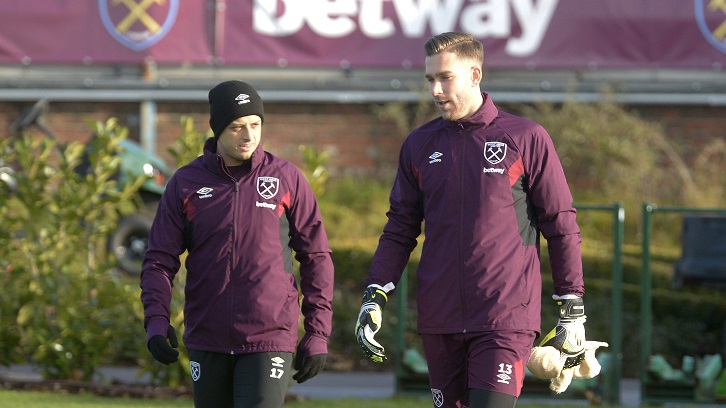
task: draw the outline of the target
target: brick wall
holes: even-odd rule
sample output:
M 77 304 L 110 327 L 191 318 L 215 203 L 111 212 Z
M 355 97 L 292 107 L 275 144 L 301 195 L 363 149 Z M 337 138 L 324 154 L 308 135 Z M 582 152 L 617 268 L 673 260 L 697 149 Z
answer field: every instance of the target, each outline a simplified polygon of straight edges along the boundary
M 331 152 L 330 170 L 334 174 L 360 174 L 383 175 L 394 171 L 400 145 L 405 136 L 398 131 L 393 123 L 385 123 L 377 119 L 370 105 L 267 103 L 265 107 L 265 120 L 262 137 L 265 148 L 275 154 L 301 166 L 301 155 L 298 148 L 301 144 L 312 145 Z M 90 137 L 91 129 L 86 123 L 88 119 L 104 121 L 115 116 L 121 124 L 129 128 L 129 138 L 139 141 L 140 127 L 139 105 L 135 103 L 105 103 L 52 102 L 44 120 L 61 141 L 85 141 Z M 191 116 L 197 128 L 204 132 L 208 131 L 208 105 L 204 103 L 158 103 L 157 108 L 157 153 L 172 164 L 173 160 L 167 151 L 182 130 L 180 121 L 182 116 Z M 5 135 L 11 123 L 33 103 L 0 102 L 0 128 Z
M 398 130 L 393 122 L 380 120 L 373 111 L 373 105 L 365 104 L 305 103 L 265 103 L 264 146 L 276 155 L 300 165 L 302 160 L 297 146 L 310 143 L 331 152 L 330 170 L 334 174 L 359 174 L 390 178 L 394 173 L 400 146 L 405 136 Z M 684 152 L 693 152 L 716 138 L 726 138 L 726 108 L 707 106 L 634 106 L 633 109 L 646 119 L 661 123 L 672 143 L 682 145 Z M 129 128 L 130 139 L 139 140 L 139 105 L 135 103 L 92 102 L 52 102 L 45 120 L 61 141 L 87 140 L 91 131 L 86 120 L 105 120 L 112 116 L 118 118 L 120 123 Z M 157 152 L 169 162 L 174 163 L 166 151 L 181 132 L 180 118 L 184 115 L 192 116 L 198 129 L 206 132 L 208 128 L 208 105 L 204 103 L 174 103 L 162 102 L 157 105 Z M 10 124 L 33 103 L 0 102 L 0 130 L 5 135 Z M 501 103 L 500 108 L 507 110 L 507 106 Z
M 663 127 L 670 142 L 677 146 L 679 151 L 687 152 L 687 157 L 691 157 L 701 148 L 716 139 L 726 140 L 726 107 L 716 106 L 640 106 L 635 109 L 642 118 L 659 123 Z

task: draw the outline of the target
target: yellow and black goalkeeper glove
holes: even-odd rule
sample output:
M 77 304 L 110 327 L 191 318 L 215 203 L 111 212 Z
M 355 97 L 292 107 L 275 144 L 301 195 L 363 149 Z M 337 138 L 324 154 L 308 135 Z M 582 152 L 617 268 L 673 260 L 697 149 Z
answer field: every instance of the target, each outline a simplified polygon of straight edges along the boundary
M 375 334 L 380 330 L 382 322 L 382 312 L 387 302 L 387 291 L 382 287 L 378 285 L 369 285 L 364 292 L 362 303 L 355 329 L 355 333 L 359 344 L 365 355 L 373 361 L 377 363 L 381 363 L 386 359 L 384 347 L 377 342 L 374 338 Z
M 561 358 L 565 360 L 564 368 L 570 368 L 581 364 L 585 356 L 585 331 L 584 324 L 586 320 L 586 316 L 584 312 L 584 303 L 582 299 L 578 297 L 570 298 L 562 298 L 555 295 L 552 297 L 556 300 L 559 307 L 559 319 L 557 325 L 541 341 L 540 346 L 552 346 L 560 351 Z

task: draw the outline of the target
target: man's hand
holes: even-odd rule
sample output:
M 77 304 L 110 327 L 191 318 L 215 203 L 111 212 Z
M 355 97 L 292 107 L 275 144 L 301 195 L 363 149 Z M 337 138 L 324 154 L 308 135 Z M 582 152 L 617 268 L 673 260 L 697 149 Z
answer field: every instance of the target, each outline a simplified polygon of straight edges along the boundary
M 179 352 L 175 350 L 179 345 L 175 331 L 173 326 L 169 325 L 166 339 L 164 336 L 158 335 L 153 336 L 148 342 L 147 347 L 154 358 L 156 360 L 163 364 L 167 365 L 178 361 Z M 169 342 L 166 341 L 168 337 Z
M 559 320 L 556 326 L 541 341 L 540 346 L 552 346 L 561 352 L 561 357 L 565 359 L 564 368 L 570 368 L 581 364 L 585 356 L 585 331 L 584 324 L 586 320 L 586 316 L 584 312 L 584 304 L 582 298 L 577 297 L 569 298 L 561 298 L 557 296 L 553 296 L 559 307 Z
M 359 344 L 365 355 L 373 361 L 377 363 L 381 363 L 386 359 L 384 347 L 377 342 L 374 338 L 375 334 L 380 330 L 382 322 L 382 312 L 387 302 L 387 290 L 379 285 L 371 285 L 366 288 L 363 297 L 362 304 L 355 329 L 355 333 Z
M 298 383 L 302 383 L 312 378 L 321 372 L 325 366 L 327 358 L 327 354 L 320 354 L 304 357 L 303 351 L 298 347 L 294 364 L 294 368 L 299 371 L 292 377 Z

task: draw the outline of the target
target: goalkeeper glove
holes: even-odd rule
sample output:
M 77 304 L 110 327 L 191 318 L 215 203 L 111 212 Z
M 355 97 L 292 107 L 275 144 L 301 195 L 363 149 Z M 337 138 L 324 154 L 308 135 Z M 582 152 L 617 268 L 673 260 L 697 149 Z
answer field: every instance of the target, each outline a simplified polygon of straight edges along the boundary
M 584 324 L 586 320 L 586 316 L 584 312 L 584 303 L 582 299 L 578 297 L 570 298 L 562 298 L 556 295 L 552 297 L 556 300 L 559 307 L 559 319 L 557 325 L 541 341 L 540 346 L 552 346 L 560 351 L 561 358 L 565 358 L 564 368 L 570 368 L 581 364 L 585 356 L 585 331 Z
M 384 347 L 379 344 L 374 338 L 375 334 L 379 331 L 382 323 L 382 311 L 387 301 L 388 284 L 385 288 L 378 285 L 371 285 L 366 288 L 363 297 L 362 304 L 355 329 L 355 333 L 359 344 L 365 355 L 373 361 L 377 363 L 381 363 L 386 359 Z

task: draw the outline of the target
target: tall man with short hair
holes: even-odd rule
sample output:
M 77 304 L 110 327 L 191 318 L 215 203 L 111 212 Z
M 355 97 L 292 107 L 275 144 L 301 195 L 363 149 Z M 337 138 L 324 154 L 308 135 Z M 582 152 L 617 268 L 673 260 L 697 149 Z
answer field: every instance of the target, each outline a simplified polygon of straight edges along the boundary
M 425 239 L 417 275 L 418 328 L 428 365 L 432 395 L 435 407 L 513 408 L 521 391 L 528 357 L 540 330 L 541 289 L 539 235 L 547 239 L 554 283 L 554 295 L 561 312 L 555 337 L 548 342 L 560 349 L 570 365 L 578 364 L 584 355 L 584 287 L 580 248 L 581 238 L 573 202 L 560 161 L 548 133 L 540 125 L 499 110 L 486 92 L 481 92 L 483 45 L 468 33 L 444 33 L 433 37 L 425 43 L 425 77 L 441 116 L 414 130 L 402 144 L 397 175 L 391 192 L 388 218 L 366 280 L 367 285 L 355 332 L 364 353 L 378 363 L 385 359 L 384 349 L 374 338 L 381 325 L 381 312 L 400 278 L 425 223 Z

